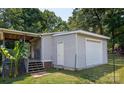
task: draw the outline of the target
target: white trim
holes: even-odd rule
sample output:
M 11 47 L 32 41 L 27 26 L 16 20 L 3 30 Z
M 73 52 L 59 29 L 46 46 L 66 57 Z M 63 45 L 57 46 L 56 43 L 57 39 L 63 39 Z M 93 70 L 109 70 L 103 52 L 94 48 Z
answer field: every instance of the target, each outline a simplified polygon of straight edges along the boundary
M 80 34 L 87 35 L 95 37 L 97 37 L 105 39 L 111 39 L 109 37 L 97 34 L 85 31 L 81 30 L 77 30 L 77 31 L 63 32 L 54 34 L 53 36 L 68 35 L 69 34 L 77 34 L 75 33 Z
M 85 37 L 85 41 L 89 41 L 96 42 L 100 42 L 102 41 L 98 39 L 86 38 Z

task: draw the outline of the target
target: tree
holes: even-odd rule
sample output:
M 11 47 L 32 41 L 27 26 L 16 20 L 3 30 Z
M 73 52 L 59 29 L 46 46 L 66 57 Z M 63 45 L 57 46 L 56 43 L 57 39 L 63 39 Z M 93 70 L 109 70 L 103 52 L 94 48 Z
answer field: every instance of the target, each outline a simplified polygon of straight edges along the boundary
M 20 9 L 14 8 L 10 9 L 4 9 L 4 11 L 1 16 L 4 16 L 0 18 L 2 19 L 0 20 L 3 20 L 4 26 L 2 27 L 6 28 L 19 30 L 23 31 L 36 32 L 40 31 L 42 26 L 41 19 L 42 18 L 41 13 L 39 9 L 24 9 L 18 8 Z
M 76 8 L 75 10 L 74 8 L 73 14 L 69 19 L 68 25 L 69 29 L 73 30 L 77 29 L 81 29 L 89 31 L 100 34 L 109 36 L 110 38 L 111 36 L 110 44 L 112 41 L 112 39 L 114 43 L 110 45 L 113 47 L 114 50 L 114 47 L 115 43 L 119 43 L 118 44 L 122 43 L 122 40 L 124 36 L 124 30 L 122 29 L 124 25 L 124 9 L 104 9 L 94 8 L 84 9 Z
M 43 15 L 45 26 L 44 24 L 45 27 L 44 32 L 58 32 L 63 31 L 66 30 L 64 31 L 68 30 L 68 28 L 66 22 L 61 19 L 61 18 L 56 16 L 55 13 L 47 10 L 44 10 Z
M 93 8 L 89 9 L 91 8 L 87 9 L 82 9 L 76 8 L 75 10 L 74 8 L 73 15 L 73 16 L 69 18 L 69 23 L 68 21 L 69 28 L 73 30 L 78 29 L 82 29 L 98 33 L 102 34 L 104 33 L 103 30 L 104 26 L 103 25 L 104 15 L 105 17 L 104 13 L 105 15 L 105 9 L 99 9 Z
M 67 30 L 67 26 L 65 21 L 64 21 L 59 17 L 56 16 L 54 12 L 49 12 L 51 11 L 46 10 L 43 12 L 42 13 L 39 9 L 33 8 L 23 8 L 25 9 L 19 8 L 20 9 L 14 8 L 10 8 L 12 9 L 1 9 L 0 16 L 0 27 L 4 28 L 13 29 L 24 31 L 35 32 L 33 33 L 42 32 L 51 32 L 60 31 Z

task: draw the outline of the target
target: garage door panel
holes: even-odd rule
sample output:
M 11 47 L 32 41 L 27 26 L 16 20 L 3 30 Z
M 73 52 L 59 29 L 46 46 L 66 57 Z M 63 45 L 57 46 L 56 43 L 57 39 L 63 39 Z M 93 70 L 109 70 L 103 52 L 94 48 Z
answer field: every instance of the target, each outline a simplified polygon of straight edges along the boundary
M 102 43 L 101 42 L 97 42 L 89 41 L 87 39 L 86 44 L 86 62 L 87 66 L 98 65 L 98 64 L 102 64 Z

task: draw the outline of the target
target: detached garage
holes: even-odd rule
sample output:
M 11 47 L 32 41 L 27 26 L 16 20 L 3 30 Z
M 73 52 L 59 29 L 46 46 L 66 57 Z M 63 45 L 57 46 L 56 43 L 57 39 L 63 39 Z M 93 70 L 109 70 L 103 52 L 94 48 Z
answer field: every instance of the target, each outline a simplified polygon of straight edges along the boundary
M 17 30 L 0 29 L 0 31 L 1 39 L 4 40 L 4 36 L 6 40 L 9 39 L 16 40 L 14 39 L 19 39 L 23 36 L 26 36 L 26 40 L 30 42 L 31 44 L 31 48 L 29 60 L 26 64 L 26 68 L 27 72 L 31 70 L 32 71 L 38 71 L 43 67 L 46 68 L 53 66 L 56 68 L 62 68 L 70 70 L 79 70 L 87 68 L 92 67 L 103 64 L 105 64 L 108 62 L 107 53 L 107 40 L 110 38 L 105 36 L 92 33 L 85 31 L 80 30 L 76 31 L 62 32 L 44 33 L 40 34 L 34 34 L 34 33 L 15 31 Z M 38 65 L 33 65 L 34 69 L 35 70 L 32 70 L 32 63 L 34 63 Z M 36 70 L 35 69 L 35 68 L 39 68 Z M 39 66 L 40 65 L 42 66 Z
M 53 59 L 51 59 L 54 65 L 54 67 L 58 68 L 62 68 L 71 70 L 75 70 L 75 69 L 79 70 L 87 68 L 92 67 L 103 64 L 106 64 L 108 62 L 107 53 L 107 40 L 110 38 L 105 36 L 92 33 L 80 30 L 77 31 L 67 32 L 54 33 L 51 35 L 49 36 L 52 36 L 52 45 L 53 49 L 51 57 Z

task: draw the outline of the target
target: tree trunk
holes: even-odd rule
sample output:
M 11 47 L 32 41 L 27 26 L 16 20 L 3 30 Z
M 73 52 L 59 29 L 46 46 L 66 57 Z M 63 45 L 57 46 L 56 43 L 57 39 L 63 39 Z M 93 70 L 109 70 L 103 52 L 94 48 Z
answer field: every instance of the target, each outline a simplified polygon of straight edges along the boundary
M 103 35 L 103 29 L 101 24 L 99 22 L 100 34 Z

